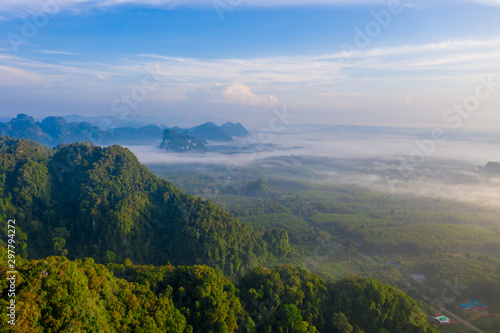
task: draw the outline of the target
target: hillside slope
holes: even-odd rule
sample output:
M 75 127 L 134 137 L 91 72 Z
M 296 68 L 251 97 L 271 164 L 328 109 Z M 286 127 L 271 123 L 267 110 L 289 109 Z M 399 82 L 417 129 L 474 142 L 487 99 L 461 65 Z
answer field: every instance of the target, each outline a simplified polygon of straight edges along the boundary
M 71 258 L 93 257 L 99 262 L 111 262 L 129 258 L 136 263 L 161 265 L 168 263 L 184 265 L 203 264 L 220 269 L 228 276 L 237 276 L 249 268 L 265 261 L 268 256 L 268 246 L 261 236 L 252 232 L 251 228 L 241 223 L 228 213 L 209 201 L 186 194 L 167 181 L 158 178 L 142 165 L 128 149 L 118 146 L 103 148 L 87 144 L 76 144 L 60 146 L 53 150 L 27 140 L 0 137 L 0 201 L 5 208 L 6 216 L 16 216 L 19 240 L 25 246 L 25 254 L 32 258 L 42 258 L 49 255 L 65 255 Z

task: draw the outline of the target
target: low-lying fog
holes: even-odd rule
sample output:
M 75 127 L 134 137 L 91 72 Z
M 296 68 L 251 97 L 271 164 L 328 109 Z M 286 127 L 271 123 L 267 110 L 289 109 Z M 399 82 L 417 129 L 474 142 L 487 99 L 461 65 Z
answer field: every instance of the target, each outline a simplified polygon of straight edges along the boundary
M 182 168 L 203 166 L 219 170 L 223 169 L 228 176 L 235 176 L 235 170 L 258 170 L 259 174 L 322 182 L 341 183 L 352 183 L 384 191 L 408 193 L 430 197 L 437 197 L 482 204 L 500 208 L 500 175 L 484 173 L 481 169 L 488 161 L 500 161 L 500 135 L 493 133 L 455 132 L 449 133 L 434 130 L 338 126 L 294 126 L 281 133 L 260 132 L 252 134 L 249 138 L 240 139 L 232 144 L 233 149 L 225 153 L 186 154 L 163 152 L 155 147 L 137 146 L 127 147 L 136 154 L 141 162 L 147 165 L 182 165 Z

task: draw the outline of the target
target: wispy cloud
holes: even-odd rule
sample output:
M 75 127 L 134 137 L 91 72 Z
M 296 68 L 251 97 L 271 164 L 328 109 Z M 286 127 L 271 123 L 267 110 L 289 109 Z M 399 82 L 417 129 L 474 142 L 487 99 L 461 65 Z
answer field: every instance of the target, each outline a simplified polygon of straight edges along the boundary
M 491 40 L 451 40 L 438 43 L 434 43 L 419 45 L 405 45 L 396 47 L 380 48 L 365 50 L 353 51 L 348 55 L 352 58 L 360 58 L 384 56 L 399 56 L 431 53 L 452 51 L 469 50 L 479 50 L 500 49 L 500 39 L 493 39 Z M 329 58 L 342 58 L 346 56 L 343 52 L 330 55 L 326 55 L 318 58 L 328 59 Z
M 18 87 L 27 86 L 35 86 L 43 85 L 44 81 L 42 76 L 36 73 L 25 70 L 20 68 L 5 66 L 0 65 L 0 86 Z
M 42 2 L 38 0 L 4 0 L 0 2 L 0 12 L 8 13 L 11 15 L 4 15 L 0 16 L 0 20 L 4 20 L 13 15 L 20 16 L 37 12 L 48 12 L 52 13 L 66 10 L 70 10 L 74 12 L 90 8 L 104 8 L 127 4 L 131 5 L 152 7 L 168 9 L 173 9 L 179 7 L 214 7 L 214 1 L 208 0 L 100 0 L 48 0 Z M 391 1 L 385 0 L 254 0 L 250 1 L 243 1 L 238 4 L 238 8 L 251 7 L 269 8 L 282 7 L 313 6 L 365 5 L 386 5 Z M 460 0 L 461 2 L 480 5 L 495 6 L 500 6 L 500 0 Z M 401 4 L 413 7 L 435 2 L 431 0 L 401 0 Z M 444 2 L 456 3 L 456 0 L 444 0 Z
M 23 9 L 26 11 L 42 11 L 46 8 L 61 10 L 70 9 L 74 9 L 80 7 L 98 7 L 102 8 L 126 4 L 132 4 L 142 6 L 150 6 L 166 8 L 173 8 L 183 6 L 197 7 L 201 6 L 206 7 L 213 7 L 215 2 L 204 0 L 104 0 L 100 1 L 94 0 L 50 0 L 43 2 L 36 0 L 5 0 L 0 3 L 0 11 L 6 11 Z M 238 6 L 249 7 L 274 7 L 297 6 L 320 5 L 358 4 L 369 4 L 384 3 L 384 0 L 267 0 L 254 0 L 250 1 L 244 1 Z
M 411 71 L 417 69 L 436 70 L 435 75 L 440 75 L 439 69 L 452 69 L 458 64 L 474 69 L 498 69 L 500 65 L 497 61 L 500 55 L 500 39 L 486 40 L 447 41 L 440 43 L 417 45 L 406 45 L 395 47 L 371 49 L 354 53 L 351 57 L 354 61 L 346 62 L 341 53 L 315 56 L 290 56 L 243 59 L 215 59 L 207 60 L 201 59 L 172 57 L 156 54 L 140 54 L 118 64 L 113 61 L 109 63 L 97 63 L 78 61 L 69 61 L 53 59 L 50 63 L 0 53 L 0 63 L 13 64 L 19 67 L 49 73 L 98 75 L 110 79 L 114 77 L 126 77 L 133 78 L 144 73 L 147 66 L 159 66 L 159 74 L 172 84 L 191 85 L 191 90 L 198 85 L 206 87 L 206 83 L 221 84 L 216 90 L 220 90 L 229 84 L 240 83 L 244 85 L 231 87 L 243 91 L 245 86 L 264 87 L 279 84 L 287 85 L 302 84 L 320 85 L 342 83 L 352 77 L 351 70 L 363 70 L 366 76 L 371 74 L 370 70 L 385 71 L 389 74 L 393 71 Z M 77 55 L 76 53 L 64 51 L 40 50 L 41 53 L 52 55 Z
M 318 103 L 318 99 L 339 105 L 356 105 L 366 100 L 365 96 L 377 92 L 382 84 L 390 83 L 397 87 L 409 87 L 412 82 L 425 80 L 444 87 L 458 81 L 476 80 L 476 76 L 482 73 L 500 73 L 500 39 L 487 40 L 461 40 L 419 45 L 405 45 L 394 47 L 371 49 L 356 52 L 349 63 L 338 53 L 328 55 L 267 57 L 244 59 L 202 59 L 171 57 L 157 54 L 140 54 L 118 62 L 115 58 L 106 63 L 78 61 L 57 57 L 42 61 L 19 57 L 0 52 L 0 65 L 4 67 L 0 72 L 0 81 L 5 82 L 16 82 L 23 87 L 31 84 L 36 88 L 42 81 L 45 85 L 75 92 L 83 91 L 101 96 L 112 96 L 129 91 L 135 86 L 139 85 L 148 73 L 147 68 L 158 68 L 157 74 L 163 81 L 148 97 L 162 101 L 194 101 L 200 103 L 263 105 L 270 105 L 279 100 L 284 103 Z M 74 53 L 64 51 L 42 50 L 47 55 L 74 55 Z M 411 97 L 408 90 L 399 97 L 406 105 Z M 392 96 L 390 100 L 397 101 L 398 96 Z
M 46 54 L 59 55 L 78 55 L 77 53 L 71 52 L 62 51 L 48 50 L 41 50 L 38 52 Z

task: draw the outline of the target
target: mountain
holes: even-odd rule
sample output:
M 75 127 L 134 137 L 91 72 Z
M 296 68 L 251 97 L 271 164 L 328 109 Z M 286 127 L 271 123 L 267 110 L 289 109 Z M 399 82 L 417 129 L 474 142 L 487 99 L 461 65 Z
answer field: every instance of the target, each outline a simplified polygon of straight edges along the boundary
M 206 123 L 190 129 L 194 134 L 195 136 L 206 140 L 222 142 L 229 142 L 233 141 L 232 136 L 227 133 L 220 127 L 211 122 Z
M 235 124 L 230 122 L 228 122 L 224 124 L 219 127 L 225 131 L 225 132 L 231 136 L 236 137 L 245 137 L 249 135 L 250 134 L 244 126 L 240 123 L 239 122 Z
M 175 130 L 171 129 L 165 129 L 163 136 L 163 141 L 159 147 L 161 149 L 166 151 L 177 152 L 204 152 L 207 150 L 206 147 L 201 140 L 193 136 L 182 134 Z
M 33 118 L 28 116 L 24 114 L 20 114 L 15 118 L 7 123 L 0 123 L 0 135 L 13 137 L 17 138 L 21 138 L 30 139 L 37 142 L 48 145 L 52 143 L 52 138 L 46 133 L 42 129 L 39 125 L 41 124 L 35 122 Z
M 94 140 L 97 138 L 103 138 L 104 134 L 99 130 L 88 123 L 68 123 L 63 117 L 47 117 L 41 122 L 37 122 L 31 117 L 20 113 L 16 118 L 12 119 L 7 123 L 0 123 L 0 135 L 7 136 L 14 138 L 23 138 L 38 142 L 45 145 L 54 146 L 63 143 L 72 143 L 82 141 Z
M 69 122 L 76 122 L 78 123 L 83 122 L 87 122 L 97 127 L 102 129 L 126 127 L 138 128 L 153 124 L 157 124 L 161 123 L 161 119 L 155 117 L 151 117 L 140 115 L 114 116 L 104 116 L 88 117 L 74 114 L 72 115 L 66 115 L 62 117 Z
M 219 117 L 216 118 L 208 116 L 188 117 L 182 115 L 170 116 L 162 115 L 161 117 L 127 114 L 111 116 L 82 116 L 74 114 L 62 116 L 69 122 L 87 122 L 95 126 L 102 128 L 110 128 L 129 127 L 138 128 L 153 124 L 176 124 L 181 127 L 187 128 L 201 124 L 206 122 L 223 123 L 228 121 L 228 119 Z M 5 119 L 0 117 L 0 121 L 8 122 L 11 118 Z
M 205 264 L 220 269 L 228 276 L 237 276 L 280 251 L 265 242 L 260 234 L 253 233 L 248 225 L 243 224 L 209 200 L 205 200 L 186 194 L 167 181 L 156 177 L 127 149 L 117 145 L 104 148 L 82 143 L 59 146 L 54 150 L 26 140 L 0 137 L 0 205 L 7 216 L 16 216 L 17 237 L 17 248 L 21 255 L 27 255 L 31 258 L 42 258 L 49 255 L 63 254 L 72 259 L 91 257 L 100 262 L 106 262 L 128 258 L 138 263 L 162 265 L 168 262 L 177 265 Z M 287 233 L 280 235 L 284 240 L 272 240 L 276 244 L 288 243 Z
M 114 144 L 129 145 L 156 145 L 165 139 L 164 126 L 149 125 L 140 127 L 135 122 L 135 126 L 118 127 L 104 130 L 88 121 L 77 121 L 69 122 L 63 117 L 57 117 L 51 116 L 44 119 L 40 122 L 36 122 L 33 118 L 20 113 L 17 117 L 6 123 L 0 123 L 0 135 L 16 138 L 25 138 L 53 147 L 63 143 L 68 144 L 85 141 L 89 141 L 99 145 L 110 145 Z M 232 142 L 232 136 L 244 136 L 248 131 L 239 123 L 235 124 L 229 123 L 222 125 L 233 134 L 228 134 L 223 128 L 211 123 L 207 123 L 190 129 L 184 129 L 177 127 L 170 129 L 182 136 L 177 136 L 173 133 L 167 135 L 174 136 L 168 140 L 174 139 L 174 143 L 169 146 L 162 145 L 166 151 L 205 151 L 207 140 L 219 142 Z M 82 117 L 74 115 L 70 119 L 82 120 L 87 119 L 93 121 L 110 119 L 103 117 Z
M 481 170 L 488 173 L 500 175 L 500 163 L 496 162 L 488 162 Z
M 55 117 L 51 116 L 44 119 L 40 124 L 40 128 L 47 134 L 51 137 L 51 145 L 57 145 L 63 143 L 72 143 L 81 141 L 85 141 L 89 139 L 80 129 L 80 124 L 76 123 L 69 124 L 64 118 L 60 117 Z M 86 124 L 84 124 L 84 128 L 86 128 Z
M 115 128 L 104 131 L 88 122 L 73 122 L 69 123 L 65 118 L 51 116 L 44 119 L 40 122 L 35 122 L 33 118 L 23 114 L 21 114 L 7 123 L 0 123 L 0 134 L 6 136 L 29 139 L 53 147 L 63 143 L 68 144 L 85 141 L 90 141 L 99 145 L 122 144 L 127 145 L 150 144 L 157 144 L 161 141 L 163 133 L 163 129 L 155 125 L 149 125 L 142 127 L 125 127 Z
M 149 144 L 155 144 L 160 142 L 163 134 L 163 130 L 159 126 L 153 125 L 148 125 L 148 126 L 137 128 L 129 127 L 125 127 L 113 129 L 106 131 L 105 138 L 103 142 L 107 144 L 122 144 L 126 145 Z

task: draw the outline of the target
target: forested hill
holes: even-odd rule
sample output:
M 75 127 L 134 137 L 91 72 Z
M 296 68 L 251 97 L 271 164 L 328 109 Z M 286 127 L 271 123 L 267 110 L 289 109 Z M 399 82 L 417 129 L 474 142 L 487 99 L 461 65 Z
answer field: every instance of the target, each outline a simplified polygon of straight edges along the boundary
M 358 277 L 350 277 L 338 282 L 325 281 L 302 269 L 289 266 L 280 266 L 275 269 L 257 268 L 246 273 L 236 285 L 208 266 L 181 267 L 165 266 L 136 266 L 127 261 L 121 264 L 98 265 L 91 259 L 71 261 L 63 257 L 51 257 L 19 263 L 16 303 L 18 309 L 15 327 L 8 323 L 8 300 L 0 298 L 0 332 L 110 332 L 229 333 L 233 332 L 252 333 L 330 333 L 334 332 L 373 333 L 426 333 L 435 332 L 418 306 L 402 292 L 375 280 Z M 0 272 L 3 276 L 8 271 L 4 246 L 0 248 Z M 8 290 L 8 281 L 2 278 L 0 285 L 1 290 Z
M 167 181 L 158 178 L 142 165 L 130 151 L 120 146 L 103 148 L 89 144 L 77 144 L 58 146 L 54 150 L 24 139 L 12 139 L 0 136 L 0 204 L 5 218 L 16 218 L 18 250 L 23 255 L 33 259 L 54 255 L 64 255 L 71 259 L 91 257 L 100 262 L 121 262 L 127 257 L 135 263 L 162 265 L 169 263 L 176 265 L 204 264 L 222 270 L 226 276 L 239 276 L 249 268 L 263 263 L 268 256 L 284 252 L 272 247 L 281 246 L 288 247 L 288 235 L 284 232 L 273 232 L 268 235 L 255 234 L 250 227 L 241 223 L 228 213 L 209 201 L 186 194 Z M 283 237 L 283 241 L 272 239 L 269 246 L 264 239 Z

